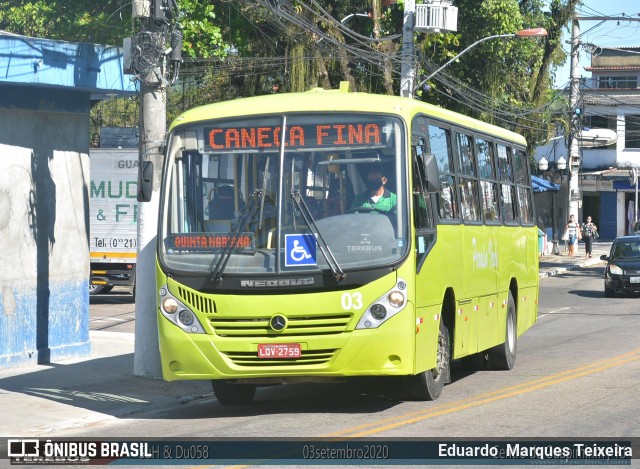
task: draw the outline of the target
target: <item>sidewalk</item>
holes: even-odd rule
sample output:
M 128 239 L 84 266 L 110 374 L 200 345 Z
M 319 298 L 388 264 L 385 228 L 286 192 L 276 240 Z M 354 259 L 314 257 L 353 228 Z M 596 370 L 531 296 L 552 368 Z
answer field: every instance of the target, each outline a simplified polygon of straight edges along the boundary
M 139 418 L 153 418 L 153 411 L 161 411 L 166 415 L 186 403 L 195 399 L 213 395 L 210 381 L 192 381 L 166 382 L 161 379 L 146 378 L 133 375 L 134 333 L 90 331 L 92 350 L 90 357 L 66 360 L 48 365 L 32 365 L 0 370 L 0 437 L 35 437 L 80 436 L 83 428 L 90 426 L 98 427 L 100 423 Z
M 210 381 L 194 381 L 166 382 L 161 379 L 133 376 L 134 347 L 134 333 L 91 331 L 92 356 L 46 365 L 33 365 L 0 370 L 0 437 L 53 437 L 81 435 L 84 428 L 90 426 L 98 428 L 101 424 L 139 418 L 151 419 L 160 417 L 160 413 L 168 419 L 181 405 L 200 398 L 213 398 Z M 584 245 L 580 243 L 578 256 L 571 258 L 564 254 L 564 246 L 559 246 L 563 255 L 548 255 L 540 258 L 540 278 L 552 277 L 577 268 L 604 263 L 600 259 L 600 254 L 608 254 L 612 242 L 596 242 L 594 246 L 592 258 L 584 258 Z
M 539 268 L 539 278 L 555 276 L 574 269 L 589 266 L 601 264 L 604 266 L 604 261 L 600 260 L 600 256 L 609 254 L 612 242 L 611 241 L 593 242 L 592 258 L 585 257 L 584 244 L 579 242 L 577 255 L 573 257 L 569 257 L 565 250 L 565 244 L 559 245 L 560 254 L 551 254 L 540 257 Z

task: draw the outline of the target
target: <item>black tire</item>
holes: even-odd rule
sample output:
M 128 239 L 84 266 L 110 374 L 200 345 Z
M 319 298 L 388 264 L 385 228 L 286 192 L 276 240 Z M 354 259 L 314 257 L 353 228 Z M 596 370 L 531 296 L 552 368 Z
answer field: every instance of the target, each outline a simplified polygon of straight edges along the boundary
M 89 287 L 89 295 L 91 296 L 96 295 L 102 293 L 103 289 L 103 286 L 90 284 Z
M 612 298 L 615 294 L 615 290 L 608 288 L 605 287 L 604 292 L 604 296 L 608 298 Z
M 450 374 L 451 352 L 449 331 L 445 325 L 443 320 L 441 320 L 439 330 L 437 352 L 437 360 L 436 367 L 430 370 L 425 371 L 416 375 L 405 377 L 405 391 L 409 399 L 421 401 L 430 400 L 435 400 L 441 395 L 445 382 L 450 382 Z
M 489 364 L 493 369 L 507 370 L 511 370 L 515 364 L 517 349 L 517 319 L 515 302 L 511 292 L 509 292 L 508 301 L 508 308 L 506 318 L 506 323 L 505 342 L 489 350 Z
M 222 380 L 212 380 L 212 385 L 215 396 L 219 403 L 223 405 L 243 405 L 248 404 L 253 400 L 256 389 L 256 385 L 250 384 L 242 384 L 232 383 Z
M 114 287 L 112 286 L 106 286 L 102 288 L 102 293 L 108 293 L 112 291 Z

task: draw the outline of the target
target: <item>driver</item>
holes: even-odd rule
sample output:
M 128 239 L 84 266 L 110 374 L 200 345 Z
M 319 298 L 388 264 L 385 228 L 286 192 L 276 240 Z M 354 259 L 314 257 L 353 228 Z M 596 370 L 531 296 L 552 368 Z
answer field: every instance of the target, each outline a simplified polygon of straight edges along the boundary
M 383 212 L 390 212 L 395 211 L 396 205 L 396 195 L 388 190 L 385 186 L 388 180 L 381 168 L 371 168 L 368 173 L 366 182 L 367 190 L 359 194 L 355 197 L 351 207 L 352 210 L 360 208 L 365 208 L 372 209 Z

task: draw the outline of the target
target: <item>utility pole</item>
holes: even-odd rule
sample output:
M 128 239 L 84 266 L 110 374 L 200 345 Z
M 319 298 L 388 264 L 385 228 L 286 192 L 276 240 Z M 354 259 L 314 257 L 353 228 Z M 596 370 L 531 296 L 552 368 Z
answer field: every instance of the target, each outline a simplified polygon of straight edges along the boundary
M 411 98 L 413 97 L 415 71 L 413 63 L 414 51 L 414 30 L 415 0 L 405 0 L 404 7 L 403 32 L 402 40 L 401 71 L 400 96 Z
M 571 49 L 570 90 L 570 110 L 571 114 L 570 125 L 569 166 L 568 215 L 574 215 L 577 221 L 579 206 L 582 197 L 579 184 L 579 172 L 581 164 L 580 145 L 578 136 L 582 110 L 578 106 L 580 98 L 580 78 L 579 67 L 580 27 L 579 20 L 601 21 L 616 20 L 632 21 L 639 22 L 640 18 L 634 18 L 626 16 L 580 16 L 574 13 L 572 24 Z
M 155 258 L 160 195 L 159 194 L 163 156 L 161 150 L 165 135 L 166 109 L 166 88 L 159 83 L 153 83 L 155 77 L 151 71 L 145 78 L 140 90 L 140 163 L 151 162 L 153 170 L 153 188 L 151 199 L 147 202 L 139 204 L 138 215 L 138 251 L 136 272 L 134 374 L 140 376 L 161 377 L 157 321 L 157 297 L 155 277 Z
M 580 195 L 579 180 L 580 158 L 580 151 L 578 139 L 579 127 L 581 118 L 580 109 L 578 108 L 580 79 L 579 72 L 579 47 L 580 43 L 579 38 L 580 33 L 579 20 L 574 16 L 572 24 L 571 49 L 570 90 L 570 108 L 571 112 L 570 123 L 569 166 L 568 205 L 568 214 L 567 218 L 572 215 L 578 220 L 578 214 Z
M 139 206 L 138 217 L 137 264 L 136 269 L 134 375 L 161 378 L 161 371 L 157 326 L 157 297 L 155 277 L 155 258 L 160 194 L 159 193 L 163 158 L 162 150 L 165 137 L 166 117 L 166 94 L 168 83 L 165 78 L 167 61 L 165 50 L 166 34 L 166 6 L 163 0 L 135 0 L 134 17 L 139 17 L 140 31 L 132 40 L 132 57 L 137 57 L 138 69 L 134 69 L 140 82 L 140 135 L 138 193 Z M 141 194 L 141 181 L 145 178 L 152 181 L 151 193 Z
M 401 57 L 401 71 L 400 96 L 412 98 L 414 93 L 415 85 L 415 61 L 414 30 L 423 33 L 436 33 L 457 31 L 457 7 L 453 6 L 449 0 L 428 0 L 416 5 L 415 0 L 405 0 L 404 11 L 402 46 Z M 421 84 L 427 81 L 423 80 Z

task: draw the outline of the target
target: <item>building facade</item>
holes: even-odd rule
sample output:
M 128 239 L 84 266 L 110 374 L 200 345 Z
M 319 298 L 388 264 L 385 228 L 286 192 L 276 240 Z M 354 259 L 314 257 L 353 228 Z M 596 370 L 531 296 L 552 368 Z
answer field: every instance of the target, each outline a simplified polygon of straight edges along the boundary
M 0 254 L 4 267 L 0 272 L 0 368 L 32 363 L 50 363 L 66 357 L 88 355 L 90 351 L 89 326 L 89 231 L 88 216 L 89 186 L 89 112 L 91 104 L 110 95 L 135 94 L 135 85 L 123 73 L 122 51 L 114 47 L 56 41 L 13 35 L 0 31 L 0 147 L 3 169 L 0 173 Z
M 640 167 L 640 47 L 610 48 L 593 47 L 591 51 L 591 64 L 584 69 L 592 76 L 581 80 L 578 109 L 583 137 L 580 142 L 581 165 L 579 175 L 579 216 L 580 222 L 590 215 L 598 226 L 602 238 L 609 239 L 628 234 L 633 231 L 633 223 L 637 216 L 637 185 L 630 178 Z M 549 165 L 552 170 L 560 158 L 568 159 L 568 139 L 561 136 L 536 150 L 536 162 L 544 157 L 549 161 Z M 562 183 L 562 188 L 556 196 L 558 201 L 557 215 L 559 226 L 563 227 L 567 217 L 568 197 L 567 191 L 568 173 L 560 174 L 557 170 L 546 173 L 553 177 L 557 183 Z M 543 217 L 549 211 L 544 200 L 538 199 L 538 212 Z M 610 144 L 606 137 L 597 141 L 597 135 L 604 136 L 614 135 L 615 141 Z

